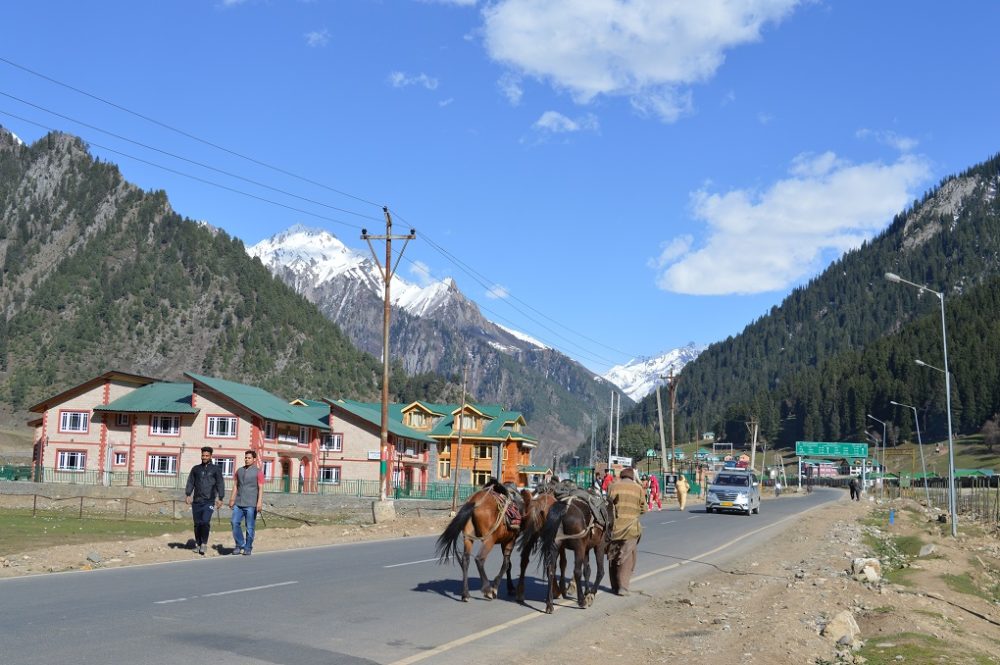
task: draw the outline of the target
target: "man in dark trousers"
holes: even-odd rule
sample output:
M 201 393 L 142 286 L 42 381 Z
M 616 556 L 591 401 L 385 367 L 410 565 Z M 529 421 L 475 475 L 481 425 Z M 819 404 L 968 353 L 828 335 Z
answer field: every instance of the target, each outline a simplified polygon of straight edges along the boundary
M 208 544 L 212 516 L 214 511 L 221 508 L 225 492 L 225 485 L 221 468 L 212 462 L 213 448 L 206 446 L 201 448 L 201 464 L 195 465 L 189 473 L 185 492 L 187 504 L 192 506 L 196 549 L 198 554 L 204 555 Z
M 251 555 L 255 536 L 255 521 L 261 510 L 264 479 L 263 472 L 256 464 L 257 452 L 248 449 L 245 453 L 245 466 L 237 469 L 234 478 L 234 484 L 229 505 L 232 510 L 231 522 L 235 545 L 232 555 Z M 242 522 L 246 521 L 246 532 L 244 537 Z
M 860 499 L 860 485 L 858 481 L 857 477 L 852 475 L 849 484 L 850 495 L 852 500 L 859 501 Z

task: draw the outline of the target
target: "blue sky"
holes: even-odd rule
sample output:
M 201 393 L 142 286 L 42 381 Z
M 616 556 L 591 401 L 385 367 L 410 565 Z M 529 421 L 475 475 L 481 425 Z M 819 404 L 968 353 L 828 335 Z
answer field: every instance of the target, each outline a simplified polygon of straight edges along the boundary
M 296 223 L 326 229 L 361 251 L 360 227 L 382 232 L 381 204 L 394 211 L 397 233 L 416 226 L 419 240 L 409 244 L 399 272 L 412 281 L 452 277 L 497 323 L 518 328 L 598 370 L 693 342 L 707 344 L 737 333 L 847 250 L 885 229 L 894 215 L 944 177 L 990 157 L 1000 149 L 1000 51 L 995 46 L 1000 3 L 862 2 L 603 0 L 560 1 L 274 0 L 82 3 L 35 0 L 5 5 L 0 61 L 0 123 L 30 143 L 51 127 L 83 136 L 97 155 L 119 164 L 127 178 L 148 189 L 165 189 L 178 213 L 219 226 L 251 245 Z M 118 152 L 250 194 L 253 198 L 143 163 Z M 99 129 L 171 153 L 187 161 L 108 135 Z

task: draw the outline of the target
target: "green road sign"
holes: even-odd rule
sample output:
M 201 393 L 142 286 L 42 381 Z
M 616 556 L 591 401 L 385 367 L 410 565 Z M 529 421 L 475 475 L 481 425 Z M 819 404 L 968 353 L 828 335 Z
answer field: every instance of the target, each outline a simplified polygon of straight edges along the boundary
M 818 442 L 798 441 L 796 444 L 796 455 L 800 456 L 821 457 L 854 458 L 866 458 L 868 455 L 868 444 L 864 443 L 851 443 L 837 442 L 833 443 L 823 442 Z
M 646 457 L 647 457 L 651 458 L 656 457 L 656 453 L 654 449 L 647 449 L 646 453 Z

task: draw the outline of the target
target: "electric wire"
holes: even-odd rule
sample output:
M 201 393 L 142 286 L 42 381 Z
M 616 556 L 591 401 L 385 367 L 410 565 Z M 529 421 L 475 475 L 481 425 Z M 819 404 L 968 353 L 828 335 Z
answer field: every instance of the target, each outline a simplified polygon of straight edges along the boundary
M 0 55 L 0 61 L 35 76 L 95 100 L 119 110 L 213 148 L 290 177 L 295 178 L 338 194 L 361 202 L 381 208 L 382 205 L 361 197 L 329 186 L 325 184 L 243 154 L 199 137 L 151 117 L 135 111 L 99 96 L 53 78 L 4 57 Z

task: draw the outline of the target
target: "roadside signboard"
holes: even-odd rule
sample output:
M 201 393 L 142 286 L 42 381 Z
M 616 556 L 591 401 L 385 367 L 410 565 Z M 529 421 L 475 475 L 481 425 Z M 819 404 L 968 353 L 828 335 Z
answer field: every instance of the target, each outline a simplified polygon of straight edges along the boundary
M 616 456 L 612 455 L 610 458 L 610 463 L 614 466 L 619 466 L 624 468 L 628 468 L 632 466 L 632 457 Z
M 802 457 L 823 457 L 846 458 L 866 458 L 868 454 L 868 444 L 864 443 L 834 442 L 835 443 L 821 442 L 797 441 L 796 446 L 796 455 Z

